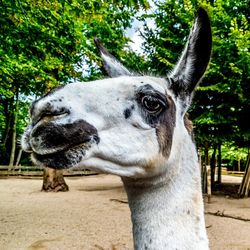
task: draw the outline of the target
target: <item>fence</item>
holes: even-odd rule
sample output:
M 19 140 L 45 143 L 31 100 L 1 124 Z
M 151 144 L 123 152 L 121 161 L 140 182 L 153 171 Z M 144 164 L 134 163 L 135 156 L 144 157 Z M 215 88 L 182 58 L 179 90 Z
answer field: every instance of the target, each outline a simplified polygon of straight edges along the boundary
M 42 177 L 43 175 L 43 168 L 41 168 L 37 166 L 17 166 L 10 170 L 9 171 L 9 166 L 1 166 L 0 164 L 0 176 L 25 176 L 38 177 Z M 81 176 L 92 175 L 97 174 L 91 171 L 84 169 L 78 170 L 80 169 L 65 169 L 64 172 L 64 176 Z

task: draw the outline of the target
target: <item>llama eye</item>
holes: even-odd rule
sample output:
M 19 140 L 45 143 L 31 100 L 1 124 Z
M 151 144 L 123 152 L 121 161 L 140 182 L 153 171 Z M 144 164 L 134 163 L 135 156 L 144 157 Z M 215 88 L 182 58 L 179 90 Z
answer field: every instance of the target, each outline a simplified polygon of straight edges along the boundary
M 161 101 L 157 98 L 152 96 L 144 96 L 143 98 L 142 96 L 141 102 L 144 108 L 150 113 L 157 113 L 161 111 L 163 107 L 163 105 Z

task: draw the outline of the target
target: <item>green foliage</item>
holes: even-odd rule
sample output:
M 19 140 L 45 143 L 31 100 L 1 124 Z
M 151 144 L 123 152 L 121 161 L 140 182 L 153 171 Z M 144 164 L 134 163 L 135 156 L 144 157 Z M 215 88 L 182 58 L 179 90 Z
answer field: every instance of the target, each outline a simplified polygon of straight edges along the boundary
M 211 21 L 213 34 L 213 51 L 210 66 L 206 75 L 196 93 L 194 99 L 194 103 L 190 110 L 191 117 L 194 121 L 196 135 L 199 145 L 203 145 L 206 140 L 211 144 L 227 141 L 232 141 L 239 146 L 249 146 L 250 142 L 250 123 L 248 117 L 250 117 L 250 101 L 249 97 L 250 89 L 249 81 L 250 63 L 249 50 L 250 46 L 249 19 L 249 2 L 246 0 L 241 1 L 231 0 L 204 1 L 204 0 L 168 0 L 164 1 L 154 1 L 157 6 L 157 10 L 152 14 L 143 16 L 141 20 L 145 20 L 145 31 L 142 36 L 146 38 L 144 45 L 144 49 L 149 59 L 150 67 L 164 75 L 167 71 L 171 70 L 174 64 L 176 63 L 187 38 L 194 17 L 193 14 L 199 5 L 207 9 L 211 17 Z M 153 29 L 148 28 L 146 22 L 148 17 L 153 18 L 157 27 Z
M 247 13 L 248 7 L 247 1 L 239 1 L 228 0 L 226 1 L 216 1 L 213 5 L 209 6 L 211 14 L 213 33 L 213 52 L 210 67 L 206 76 L 202 83 L 202 87 L 200 87 L 195 99 L 195 105 L 193 109 L 193 116 L 197 122 L 197 127 L 199 123 L 204 128 L 202 139 L 207 131 L 214 136 L 214 140 L 221 141 L 232 140 L 239 146 L 249 146 L 250 138 L 247 134 L 249 133 L 250 125 L 246 118 L 250 115 L 249 111 L 250 103 L 248 98 L 249 88 L 247 82 L 249 82 L 249 67 L 250 63 L 249 52 L 249 31 L 247 19 L 250 13 Z M 215 117 L 213 126 L 205 123 Z M 206 117 L 201 124 L 201 117 Z M 207 129 L 210 125 L 210 130 Z
M 246 148 L 239 148 L 234 145 L 233 145 L 229 143 L 225 143 L 222 147 L 221 152 L 222 150 L 222 155 L 223 159 L 228 159 L 232 161 L 236 159 L 239 160 L 243 159 L 247 159 L 247 157 L 248 153 Z
M 76 79 L 84 80 L 100 78 L 103 74 L 101 70 L 96 66 L 100 64 L 100 59 L 93 43 L 93 38 L 97 36 L 104 40 L 108 47 L 112 47 L 112 52 L 119 57 L 118 51 L 121 51 L 125 44 L 128 40 L 124 36 L 125 29 L 130 26 L 131 20 L 135 14 L 140 8 L 145 9 L 149 8 L 148 1 L 144 0 L 121 1 L 109 0 L 105 1 L 93 0 L 71 0 L 67 1 L 61 0 L 50 1 L 46 0 L 26 0 L 14 1 L 4 0 L 0 2 L 0 25 L 1 29 L 0 34 L 0 143 L 0 161 L 7 162 L 12 147 L 11 142 L 15 113 L 15 102 L 19 101 L 19 106 L 17 128 L 17 134 L 20 136 L 24 128 L 28 112 L 26 97 L 31 96 L 39 96 L 60 84 Z M 83 76 L 82 72 L 83 64 L 88 68 L 88 72 L 87 76 Z M 15 100 L 16 92 L 20 93 L 20 100 Z
M 180 55 L 188 35 L 193 19 L 193 15 L 195 8 L 190 1 L 179 0 L 179 1 L 170 0 L 166 1 L 153 1 L 157 7 L 155 13 L 147 15 L 143 15 L 140 19 L 144 22 L 144 30 L 143 37 L 146 39 L 143 45 L 144 51 L 148 56 L 150 63 L 150 67 L 155 73 L 164 75 L 165 74 L 172 69 Z M 151 18 L 155 21 L 156 28 L 148 28 L 147 23 L 147 18 Z
M 17 129 L 17 135 L 21 135 L 27 120 L 29 102 L 26 98 L 39 96 L 60 83 L 65 83 L 71 80 L 77 79 L 85 81 L 101 78 L 106 74 L 102 66 L 102 62 L 92 41 L 95 36 L 100 38 L 107 48 L 131 70 L 140 73 L 147 72 L 158 75 L 164 75 L 173 68 L 185 44 L 194 17 L 194 13 L 198 6 L 202 6 L 207 9 L 211 17 L 213 36 L 213 51 L 210 66 L 194 97 L 194 103 L 190 109 L 191 117 L 194 122 L 196 138 L 199 147 L 207 143 L 211 145 L 223 144 L 231 155 L 237 155 L 236 151 L 242 147 L 249 147 L 250 143 L 250 86 L 249 82 L 250 60 L 249 4 L 247 0 L 238 1 L 234 0 L 218 0 L 214 1 L 200 0 L 177 0 L 153 1 L 156 7 L 155 13 L 145 13 L 136 18 L 144 22 L 142 35 L 145 40 L 143 45 L 144 55 L 139 55 L 130 50 L 127 46 L 129 39 L 124 36 L 124 32 L 131 24 L 140 9 L 146 10 L 150 8 L 148 0 L 117 1 L 113 0 L 102 1 L 96 0 L 71 0 L 67 1 L 27 0 L 14 1 L 2 0 L 0 4 L 0 63 L 0 163 L 9 156 L 15 106 L 15 95 L 19 91 L 19 105 Z M 147 25 L 148 18 L 154 19 L 156 27 L 150 29 Z M 223 155 L 229 158 L 229 153 Z

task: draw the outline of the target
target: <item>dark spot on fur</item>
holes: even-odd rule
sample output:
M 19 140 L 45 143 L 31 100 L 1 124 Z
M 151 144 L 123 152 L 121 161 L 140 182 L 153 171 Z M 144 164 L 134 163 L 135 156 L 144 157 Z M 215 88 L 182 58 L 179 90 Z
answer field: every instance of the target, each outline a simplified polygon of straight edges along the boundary
M 128 119 L 132 114 L 132 109 L 133 111 L 135 107 L 134 106 L 133 104 L 131 107 L 124 110 L 124 115 L 125 119 Z
M 131 115 L 131 110 L 128 108 L 124 110 L 124 115 L 125 119 L 128 119 Z
M 187 214 L 190 215 L 190 210 L 187 210 Z

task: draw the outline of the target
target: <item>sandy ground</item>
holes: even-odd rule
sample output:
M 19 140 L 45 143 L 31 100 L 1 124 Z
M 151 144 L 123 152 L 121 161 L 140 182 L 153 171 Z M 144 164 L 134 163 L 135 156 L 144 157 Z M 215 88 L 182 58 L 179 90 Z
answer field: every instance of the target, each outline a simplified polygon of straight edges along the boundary
M 32 250 L 39 249 L 54 250 L 58 249 L 63 250 L 83 250 L 119 250 L 132 249 L 132 238 L 130 217 L 130 213 L 127 204 L 115 201 L 115 199 L 122 200 L 127 200 L 125 195 L 120 178 L 108 175 L 100 175 L 78 178 L 65 178 L 71 190 L 65 193 L 49 193 L 39 192 L 43 181 L 40 179 L 0 179 L 0 250 Z M 207 229 L 210 241 L 211 250 L 250 250 L 250 222 L 246 222 L 234 219 L 219 217 L 207 214 L 206 219 Z M 226 197 L 218 197 L 213 196 L 210 204 L 205 204 L 207 212 L 216 212 L 219 210 L 228 215 L 239 216 L 245 218 L 250 218 L 250 199 L 237 200 Z

